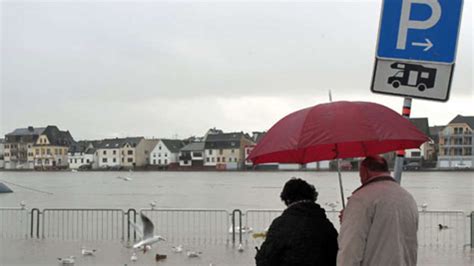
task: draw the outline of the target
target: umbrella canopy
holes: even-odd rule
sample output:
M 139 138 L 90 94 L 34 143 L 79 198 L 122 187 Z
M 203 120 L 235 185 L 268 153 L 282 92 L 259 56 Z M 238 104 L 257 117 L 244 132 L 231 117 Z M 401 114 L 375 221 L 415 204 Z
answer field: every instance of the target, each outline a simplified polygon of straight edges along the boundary
M 255 164 L 275 162 L 282 163 L 303 163 L 340 158 L 347 158 L 368 156 L 402 149 L 419 148 L 420 145 L 430 139 L 416 128 L 411 122 L 394 111 L 382 105 L 368 102 L 357 102 L 341 101 L 318 105 L 297 111 L 288 115 L 275 124 L 266 134 L 250 154 L 248 158 Z

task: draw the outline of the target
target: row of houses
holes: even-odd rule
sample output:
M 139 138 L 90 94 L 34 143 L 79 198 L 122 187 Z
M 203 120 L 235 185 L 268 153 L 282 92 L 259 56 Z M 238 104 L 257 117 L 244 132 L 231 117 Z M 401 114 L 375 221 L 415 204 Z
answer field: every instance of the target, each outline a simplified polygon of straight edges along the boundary
M 75 141 L 69 131 L 62 131 L 56 126 L 50 126 L 37 128 L 31 127 L 19 128 L 5 135 L 5 139 L 0 139 L 0 168 L 13 169 L 120 169 L 144 168 L 169 169 L 179 168 L 184 169 L 218 169 L 222 170 L 251 168 L 253 164 L 245 159 L 264 134 L 264 132 L 253 132 L 252 135 L 241 132 L 226 133 L 215 128 L 208 130 L 203 137 L 192 137 L 183 140 L 173 139 L 148 139 L 141 137 L 116 138 L 88 141 Z M 461 165 L 465 168 L 474 168 L 473 142 L 474 116 L 466 116 L 458 115 L 445 126 L 429 126 L 428 118 L 411 118 L 410 121 L 420 130 L 431 137 L 432 141 L 425 143 L 418 149 L 406 150 L 407 162 L 415 161 L 428 167 L 449 168 L 455 168 Z M 326 169 L 330 167 L 329 161 L 304 166 L 294 165 L 279 165 L 280 169 L 299 169 L 300 167 Z
M 60 130 L 57 126 L 50 126 L 38 128 L 31 127 L 16 129 L 12 132 L 7 134 L 1 144 L 3 159 L 3 168 L 8 169 L 93 169 L 104 169 L 161 168 L 174 168 L 183 167 L 229 169 L 241 169 L 246 167 L 245 159 L 251 148 L 255 146 L 255 142 L 252 136 L 242 132 L 226 133 L 220 130 L 210 129 L 203 138 L 190 138 L 185 140 L 171 139 L 147 139 L 140 137 L 117 138 L 88 141 L 75 141 L 69 132 Z

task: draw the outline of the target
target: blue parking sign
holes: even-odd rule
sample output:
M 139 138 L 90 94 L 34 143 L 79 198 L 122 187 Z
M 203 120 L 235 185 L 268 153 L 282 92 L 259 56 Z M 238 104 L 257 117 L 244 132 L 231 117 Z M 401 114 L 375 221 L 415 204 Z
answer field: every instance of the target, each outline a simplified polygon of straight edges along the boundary
M 410 60 L 419 61 L 445 63 L 449 64 L 454 63 L 457 45 L 460 22 L 462 12 L 463 0 L 384 0 L 379 32 L 379 36 L 377 54 L 377 58 Z

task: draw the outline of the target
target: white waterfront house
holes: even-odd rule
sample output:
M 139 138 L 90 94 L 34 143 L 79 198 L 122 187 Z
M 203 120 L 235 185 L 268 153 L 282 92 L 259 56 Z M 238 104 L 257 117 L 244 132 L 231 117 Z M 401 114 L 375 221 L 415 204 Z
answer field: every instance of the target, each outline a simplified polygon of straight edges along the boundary
M 95 152 L 97 160 L 97 168 L 101 169 L 108 168 L 132 168 L 146 165 L 147 157 L 145 154 L 145 142 L 143 137 L 129 137 L 127 138 L 123 138 L 105 139 L 97 142 L 96 152 Z
M 179 165 L 183 167 L 202 167 L 204 162 L 204 142 L 192 142 L 182 148 L 179 153 Z
M 179 165 L 180 160 L 179 159 L 179 153 L 181 149 L 184 145 L 183 141 L 175 139 L 160 139 L 151 152 L 150 157 L 150 165 L 160 167 L 164 167 L 175 166 Z
M 96 155 L 96 149 L 94 146 L 94 142 L 88 141 L 80 141 L 70 146 L 68 153 L 69 167 L 71 169 L 78 169 L 82 167 L 85 167 L 89 169 L 96 168 L 98 167 Z

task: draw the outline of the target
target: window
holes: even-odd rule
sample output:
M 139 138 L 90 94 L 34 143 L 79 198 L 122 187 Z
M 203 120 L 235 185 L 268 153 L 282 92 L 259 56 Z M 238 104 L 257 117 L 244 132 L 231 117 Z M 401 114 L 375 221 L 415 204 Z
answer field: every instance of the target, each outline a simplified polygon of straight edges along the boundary
M 208 156 L 206 159 L 206 162 L 210 162 L 210 158 Z
M 212 156 L 211 161 L 214 162 L 215 160 L 214 156 L 213 158 Z
M 69 159 L 69 161 L 72 165 L 73 160 L 74 159 Z
M 224 157 L 222 157 L 222 162 L 225 162 L 226 160 L 226 158 Z
M 121 159 L 122 163 L 124 162 L 124 158 Z
M 165 165 L 168 164 L 167 161 L 167 159 L 165 159 L 164 162 Z
M 162 149 L 161 145 L 158 147 L 160 151 Z
M 4 147 L 5 149 L 9 149 L 9 145 L 7 144 L 5 144 Z
M 81 159 L 81 163 L 84 163 L 84 159 L 82 157 Z
M 113 162 L 115 163 L 116 162 L 116 158 L 113 158 Z
M 129 158 L 128 157 L 127 162 L 133 162 L 133 158 Z
M 421 156 L 421 152 L 420 152 L 416 151 L 418 152 L 413 152 L 411 153 L 412 157 L 420 157 Z
M 161 157 L 161 153 L 158 153 L 158 157 Z
M 86 163 L 90 163 L 90 159 L 86 159 Z
M 232 148 L 231 153 L 235 153 L 235 150 L 233 149 Z
M 39 149 L 35 149 L 35 154 L 38 155 L 39 155 Z
M 472 154 L 472 148 L 465 148 L 465 154 L 463 155 L 471 156 Z
M 107 163 L 108 162 L 107 158 L 103 158 L 102 161 L 103 163 Z
M 237 162 L 239 160 L 236 158 L 234 158 L 234 162 Z
M 188 161 L 186 160 L 184 160 L 184 164 L 188 164 Z
M 153 164 L 156 164 L 156 159 L 153 159 Z
M 59 155 L 62 155 L 63 154 L 63 150 L 61 149 L 59 149 Z M 64 154 L 66 154 L 66 150 L 65 149 Z
M 128 155 L 133 155 L 133 150 L 128 150 L 128 154 L 127 152 Z
M 45 159 L 45 164 L 48 165 L 49 165 L 49 159 Z
M 42 160 L 40 159 L 38 159 L 37 162 L 37 164 L 40 164 L 38 165 L 42 164 Z
M 106 155 L 107 153 L 105 149 L 103 152 L 103 155 Z
M 157 158 L 156 157 L 156 153 L 153 153 L 153 157 Z
M 27 147 L 30 148 L 31 148 L 31 144 L 28 144 Z
M 220 157 L 217 157 L 217 162 L 220 162 Z
M 212 155 L 212 150 L 208 150 L 208 154 L 211 155 Z
M 167 153 L 163 154 L 166 156 L 164 157 L 167 157 Z
M 113 150 L 113 155 L 116 155 L 116 150 Z
M 222 155 L 223 154 L 223 150 L 221 148 L 219 151 L 219 155 Z
M 77 159 L 74 159 L 74 163 L 77 163 Z
M 57 148 L 54 150 L 55 155 L 58 155 L 59 152 Z
M 47 155 L 51 155 L 51 150 L 49 148 L 46 150 L 47 154 Z
M 161 164 L 161 159 L 159 159 L 158 162 L 158 164 Z

